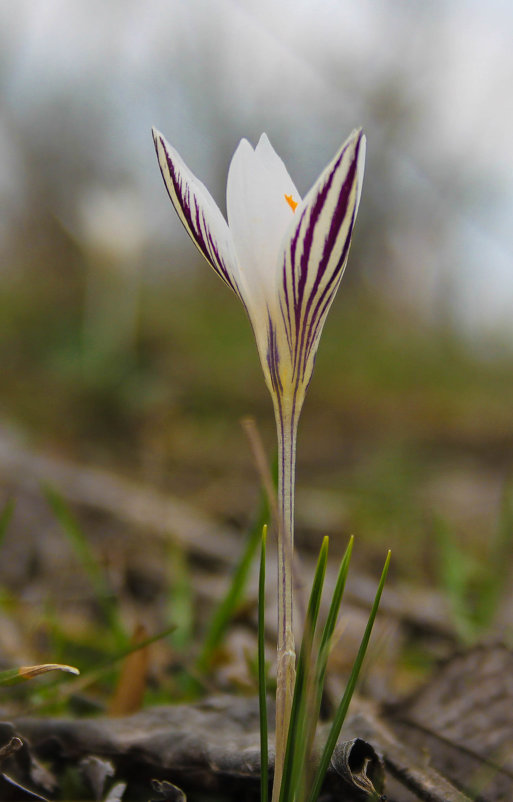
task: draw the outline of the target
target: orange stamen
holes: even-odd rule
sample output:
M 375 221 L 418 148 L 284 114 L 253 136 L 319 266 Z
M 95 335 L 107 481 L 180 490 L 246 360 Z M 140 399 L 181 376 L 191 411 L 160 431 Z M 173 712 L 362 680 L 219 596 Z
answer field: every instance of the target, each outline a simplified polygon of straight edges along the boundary
M 293 197 L 290 195 L 284 195 L 286 201 L 291 208 L 294 213 L 298 205 L 298 202 L 294 201 Z

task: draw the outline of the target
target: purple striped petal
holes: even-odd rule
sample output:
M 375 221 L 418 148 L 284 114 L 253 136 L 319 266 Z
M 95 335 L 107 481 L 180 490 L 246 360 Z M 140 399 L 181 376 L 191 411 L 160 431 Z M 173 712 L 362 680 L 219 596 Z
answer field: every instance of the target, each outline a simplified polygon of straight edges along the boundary
M 327 313 L 340 283 L 347 261 L 351 238 L 360 198 L 365 156 L 365 138 L 361 131 L 356 131 L 348 139 L 317 181 L 296 211 L 294 224 L 283 253 L 282 270 L 282 286 L 280 292 L 280 308 L 296 381 L 309 383 L 318 342 Z
M 157 130 L 153 129 L 153 136 L 159 164 L 167 191 L 180 219 L 189 235 L 201 253 L 225 283 L 242 299 L 240 290 L 239 269 L 232 238 L 227 224 L 217 205 L 206 188 L 193 174 L 185 164 L 177 152 Z

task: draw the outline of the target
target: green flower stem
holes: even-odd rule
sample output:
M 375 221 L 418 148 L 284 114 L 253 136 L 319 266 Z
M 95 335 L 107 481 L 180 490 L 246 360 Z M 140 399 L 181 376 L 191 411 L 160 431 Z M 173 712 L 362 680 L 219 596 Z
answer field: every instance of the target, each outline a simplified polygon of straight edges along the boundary
M 260 737 L 261 761 L 261 791 L 260 798 L 261 802 L 268 802 L 268 731 L 267 708 L 267 687 L 265 657 L 265 590 L 267 525 L 264 525 L 261 537 L 261 546 L 258 597 L 258 677 L 259 699 Z
M 289 400 L 282 397 L 275 400 L 275 409 L 278 443 L 278 461 L 279 467 L 278 482 L 278 614 L 277 663 L 276 720 L 276 738 L 273 795 L 274 802 L 278 799 L 280 790 L 295 680 L 295 648 L 293 628 L 293 556 L 294 534 L 294 494 L 297 428 L 300 408 L 295 395 Z

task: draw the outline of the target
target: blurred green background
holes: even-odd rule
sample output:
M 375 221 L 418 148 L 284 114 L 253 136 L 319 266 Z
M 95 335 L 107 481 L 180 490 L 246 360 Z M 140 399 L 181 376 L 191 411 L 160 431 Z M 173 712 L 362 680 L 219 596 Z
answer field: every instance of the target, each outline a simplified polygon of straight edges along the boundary
M 394 549 L 392 580 L 438 588 L 454 598 L 453 615 L 473 619 L 459 628 L 469 637 L 480 631 L 480 599 L 504 588 L 511 573 L 511 531 L 506 498 L 513 456 L 513 298 L 511 220 L 513 189 L 510 150 L 513 117 L 509 87 L 513 62 L 506 34 L 513 12 L 498 1 L 484 9 L 478 3 L 326 2 L 134 2 L 34 2 L 0 3 L 0 196 L 2 200 L 0 288 L 0 426 L 21 433 L 31 448 L 114 471 L 181 497 L 216 518 L 246 529 L 257 506 L 258 479 L 239 419 L 248 414 L 256 419 L 271 458 L 274 448 L 272 411 L 249 327 L 240 305 L 196 254 L 166 198 L 152 147 L 150 128 L 158 125 L 223 207 L 224 185 L 230 157 L 242 135 L 255 142 L 264 129 L 304 193 L 353 127 L 363 124 L 370 146 L 362 202 L 346 275 L 326 326 L 301 423 L 298 458 L 297 538 L 306 549 L 317 549 L 324 533 L 340 551 L 351 532 L 357 536 L 356 562 L 363 571 L 376 572 L 388 547 Z M 490 632 L 493 614 L 482 625 Z

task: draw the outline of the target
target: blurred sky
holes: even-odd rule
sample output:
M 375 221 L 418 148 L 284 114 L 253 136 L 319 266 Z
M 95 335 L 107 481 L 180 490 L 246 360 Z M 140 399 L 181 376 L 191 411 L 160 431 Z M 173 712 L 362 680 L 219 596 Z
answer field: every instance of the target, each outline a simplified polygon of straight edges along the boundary
M 150 128 L 155 124 L 177 148 L 224 208 L 224 182 L 231 154 L 243 135 L 254 143 L 264 129 L 304 193 L 353 127 L 363 125 L 367 133 L 369 157 L 356 243 L 361 274 L 384 294 L 401 296 L 429 317 L 450 314 L 470 337 L 500 326 L 513 333 L 513 8 L 508 1 L 433 0 L 77 0 L 0 0 L 0 195 L 2 203 L 0 234 L 4 241 L 23 220 L 24 210 L 35 193 L 65 225 L 85 237 L 104 236 L 125 244 L 123 252 L 160 243 L 182 255 L 190 247 L 165 198 L 152 147 Z

